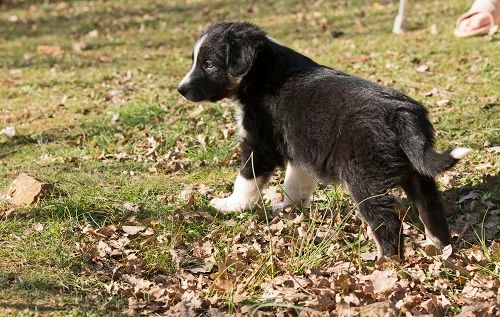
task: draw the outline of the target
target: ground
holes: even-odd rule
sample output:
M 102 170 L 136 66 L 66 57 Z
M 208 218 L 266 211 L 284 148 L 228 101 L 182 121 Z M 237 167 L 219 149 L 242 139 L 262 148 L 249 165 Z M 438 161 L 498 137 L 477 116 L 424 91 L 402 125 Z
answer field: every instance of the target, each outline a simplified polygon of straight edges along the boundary
M 8 186 L 22 171 L 54 186 L 54 192 L 29 207 L 15 208 L 3 202 L 0 208 L 0 316 L 118 316 L 124 314 L 268 314 L 272 313 L 352 316 L 399 311 L 403 314 L 486 316 L 498 313 L 500 276 L 499 197 L 499 81 L 500 42 L 494 38 L 455 39 L 452 34 L 455 18 L 467 9 L 469 1 L 411 0 L 406 34 L 391 34 L 397 1 L 176 1 L 40 1 L 0 0 L 0 149 L 0 189 Z M 405 218 L 406 260 L 374 259 L 374 243 L 368 238 L 365 227 L 354 215 L 354 207 L 341 187 L 326 186 L 317 191 L 311 209 L 297 208 L 274 214 L 268 206 L 281 195 L 282 173 L 278 172 L 260 207 L 239 215 L 222 215 L 208 206 L 210 198 L 229 194 L 238 166 L 233 105 L 228 101 L 198 104 L 187 102 L 176 91 L 176 86 L 190 67 L 192 46 L 200 31 L 209 23 L 221 20 L 248 20 L 261 26 L 273 37 L 321 63 L 402 90 L 428 107 L 440 150 L 458 146 L 471 147 L 474 152 L 438 179 L 449 209 L 448 217 L 455 243 L 442 254 L 422 244 L 424 238 L 417 214 L 402 195 L 400 212 Z

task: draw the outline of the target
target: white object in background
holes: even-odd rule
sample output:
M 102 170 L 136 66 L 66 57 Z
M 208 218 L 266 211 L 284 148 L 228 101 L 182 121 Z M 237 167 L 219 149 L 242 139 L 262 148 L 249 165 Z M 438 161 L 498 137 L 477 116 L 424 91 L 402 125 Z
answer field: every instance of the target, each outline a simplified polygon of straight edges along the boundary
M 393 29 L 393 33 L 398 34 L 403 34 L 406 28 L 406 0 L 400 0 L 398 14 L 395 19 Z
M 16 133 L 15 127 L 7 127 L 1 130 L 0 131 L 0 135 L 4 134 L 5 135 L 9 138 L 15 137 Z

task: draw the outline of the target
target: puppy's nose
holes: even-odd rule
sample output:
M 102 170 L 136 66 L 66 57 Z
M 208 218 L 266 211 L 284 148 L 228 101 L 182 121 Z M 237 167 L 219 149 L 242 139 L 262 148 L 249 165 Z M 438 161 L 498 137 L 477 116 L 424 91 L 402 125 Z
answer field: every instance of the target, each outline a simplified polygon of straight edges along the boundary
M 179 85 L 177 88 L 178 92 L 182 95 L 183 95 L 184 97 L 187 92 L 188 88 L 184 85 Z

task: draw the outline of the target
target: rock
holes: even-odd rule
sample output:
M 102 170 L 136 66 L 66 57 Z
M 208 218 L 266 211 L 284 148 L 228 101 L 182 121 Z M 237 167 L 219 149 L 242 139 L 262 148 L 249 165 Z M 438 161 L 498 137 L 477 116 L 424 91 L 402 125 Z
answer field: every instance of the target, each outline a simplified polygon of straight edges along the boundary
M 19 206 L 27 206 L 37 202 L 44 196 L 48 194 L 52 191 L 53 187 L 52 184 L 44 183 L 22 172 L 11 184 L 11 185 L 1 191 L 0 192 L 0 200 L 4 200 L 12 205 Z

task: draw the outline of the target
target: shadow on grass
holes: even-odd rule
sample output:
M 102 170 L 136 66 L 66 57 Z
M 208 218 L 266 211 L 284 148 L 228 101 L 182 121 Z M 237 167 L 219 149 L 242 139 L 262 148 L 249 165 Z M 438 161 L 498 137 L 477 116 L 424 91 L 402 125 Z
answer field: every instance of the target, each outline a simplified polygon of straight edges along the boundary
M 107 304 L 99 301 L 102 299 L 85 297 L 85 294 L 70 288 L 64 288 L 58 285 L 47 278 L 26 279 L 22 274 L 7 273 L 0 272 L 0 286 L 3 292 L 0 301 L 0 316 L 7 312 L 11 313 L 12 315 L 31 316 L 31 312 L 35 313 L 34 317 L 40 315 L 75 316 L 120 316 L 122 315 L 109 311 L 103 311 L 102 307 Z
M 499 238 L 500 230 L 499 224 L 493 225 L 490 217 L 497 217 L 494 211 L 500 209 L 500 174 L 485 177 L 480 184 L 474 185 L 469 184 L 459 187 L 455 187 L 445 191 L 443 195 L 447 201 L 462 205 L 460 212 L 455 212 L 449 216 L 449 223 L 454 223 L 454 228 L 459 234 L 458 239 L 455 243 L 459 249 L 464 248 L 469 248 L 468 243 L 475 244 L 483 244 L 488 248 L 494 240 Z M 467 221 L 454 222 L 458 219 L 462 216 L 466 216 Z
M 6 300 L 5 297 L 0 300 L 0 312 L 2 309 L 19 310 L 32 310 L 42 312 L 52 312 L 64 310 L 62 307 L 45 303 L 36 303 L 38 300 L 42 301 L 46 298 L 65 293 L 65 290 L 60 287 L 46 278 L 40 277 L 33 279 L 26 278 L 21 274 L 9 273 L 7 274 L 0 272 L 0 286 L 2 291 L 6 292 L 8 298 L 9 292 L 15 293 L 17 297 Z M 19 296 L 19 291 L 23 294 L 28 292 L 30 296 Z
M 0 142 L 0 159 L 6 158 L 7 157 L 18 152 L 20 146 L 34 144 L 38 143 L 37 140 L 29 136 L 16 136 L 11 139 L 6 141 L 7 142 Z

